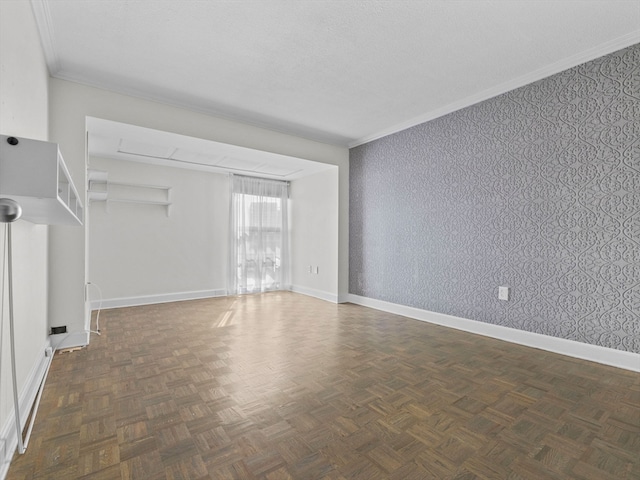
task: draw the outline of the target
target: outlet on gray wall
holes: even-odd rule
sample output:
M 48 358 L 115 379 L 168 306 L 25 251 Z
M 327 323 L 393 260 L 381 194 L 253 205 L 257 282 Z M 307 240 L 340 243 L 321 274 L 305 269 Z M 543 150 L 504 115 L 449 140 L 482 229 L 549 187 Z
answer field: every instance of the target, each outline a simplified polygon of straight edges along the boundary
M 350 292 L 358 295 L 475 320 L 627 351 L 640 351 L 640 47 L 635 45 L 467 108 L 350 150 Z M 508 302 L 500 301 L 495 294 L 497 285 L 510 285 L 518 294 Z

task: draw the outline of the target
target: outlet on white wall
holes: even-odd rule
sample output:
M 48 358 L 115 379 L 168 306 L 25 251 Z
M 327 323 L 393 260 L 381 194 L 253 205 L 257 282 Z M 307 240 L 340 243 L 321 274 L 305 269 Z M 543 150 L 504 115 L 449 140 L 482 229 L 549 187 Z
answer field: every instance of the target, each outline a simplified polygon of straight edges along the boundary
M 498 296 L 499 300 L 503 300 L 508 301 L 510 296 L 510 287 L 506 286 L 499 286 L 498 289 Z

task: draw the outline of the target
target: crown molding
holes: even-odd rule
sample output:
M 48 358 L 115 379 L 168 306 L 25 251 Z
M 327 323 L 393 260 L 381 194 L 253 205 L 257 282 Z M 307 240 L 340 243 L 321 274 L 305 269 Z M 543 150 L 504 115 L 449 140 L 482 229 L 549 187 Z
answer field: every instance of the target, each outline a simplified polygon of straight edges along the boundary
M 640 42 L 640 29 L 627 34 L 551 64 L 509 81 L 498 85 L 426 113 L 373 134 L 358 139 L 348 144 L 348 148 L 353 148 L 401 131 L 473 105 L 521 87 L 595 59 L 633 45 Z
M 50 75 L 55 75 L 60 69 L 60 63 L 57 55 L 55 46 L 53 25 L 49 8 L 48 2 L 44 0 L 31 0 L 30 2 L 38 30 L 46 62 Z
M 204 106 L 197 103 L 171 98 L 167 95 L 160 95 L 134 87 L 111 84 L 107 81 L 96 81 L 86 76 L 78 75 L 70 75 L 61 69 L 55 73 L 50 71 L 51 76 L 56 79 L 114 93 L 189 111 L 208 116 L 261 129 L 272 132 L 318 143 L 347 148 L 349 139 L 340 135 L 327 132 L 266 117 L 248 114 L 238 114 L 231 112 L 227 112 L 215 106 Z
M 81 76 L 69 75 L 62 69 L 55 42 L 55 34 L 49 6 L 49 0 L 30 0 L 46 62 L 50 75 L 56 78 L 168 105 L 272 131 L 277 133 L 294 136 L 308 140 L 340 147 L 353 148 L 440 117 L 497 96 L 597 58 L 640 42 L 640 29 L 624 35 L 511 80 L 418 116 L 357 139 L 351 139 L 338 133 L 322 131 L 301 125 L 297 125 L 262 116 L 229 112 L 215 105 L 207 106 L 152 93 L 138 88 L 122 86 L 115 88 L 107 82 L 97 82 Z

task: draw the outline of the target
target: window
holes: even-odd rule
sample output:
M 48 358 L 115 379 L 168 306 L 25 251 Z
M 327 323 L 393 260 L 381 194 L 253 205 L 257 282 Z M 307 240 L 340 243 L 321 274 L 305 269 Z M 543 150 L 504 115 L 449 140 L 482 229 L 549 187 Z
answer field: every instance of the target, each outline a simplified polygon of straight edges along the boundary
M 230 246 L 229 289 L 231 294 L 254 293 L 288 288 L 288 226 L 287 209 L 289 184 L 287 182 L 232 175 L 231 180 Z

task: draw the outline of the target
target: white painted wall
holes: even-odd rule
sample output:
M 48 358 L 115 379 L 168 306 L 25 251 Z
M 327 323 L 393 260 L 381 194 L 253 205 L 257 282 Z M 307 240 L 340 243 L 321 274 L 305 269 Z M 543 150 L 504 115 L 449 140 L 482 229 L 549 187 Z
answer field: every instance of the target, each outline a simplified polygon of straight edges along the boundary
M 169 218 L 165 206 L 94 202 L 89 205 L 88 280 L 100 288 L 89 287 L 90 298 L 95 309 L 101 292 L 104 307 L 133 305 L 167 300 L 224 294 L 226 287 L 228 246 L 229 184 L 227 175 L 108 159 L 91 157 L 89 167 L 108 172 L 109 181 L 171 186 L 172 205 Z M 326 171 L 293 181 L 291 185 L 290 212 L 293 290 L 336 302 L 338 297 L 338 166 Z M 116 187 L 112 187 L 113 198 L 122 195 L 160 200 L 165 193 Z M 308 265 L 313 265 L 315 273 L 309 274 Z
M 85 117 L 90 116 L 206 139 L 337 165 L 339 169 L 339 232 L 338 292 L 346 298 L 348 286 L 348 149 L 341 147 L 333 146 L 170 106 L 53 78 L 50 82 L 51 139 L 59 143 L 71 174 L 81 190 L 85 184 Z M 81 333 L 86 329 L 88 317 L 84 302 L 85 268 L 85 236 L 81 229 L 50 227 L 50 278 L 49 312 L 51 324 L 66 324 L 71 331 Z
M 109 181 L 171 186 L 171 204 L 169 217 L 165 206 L 93 201 L 90 205 L 89 242 L 89 281 L 98 286 L 107 305 L 119 306 L 145 303 L 149 300 L 161 298 L 171 299 L 177 294 L 222 294 L 226 289 L 227 253 L 228 248 L 229 184 L 227 175 L 93 157 L 90 160 L 90 168 L 107 171 Z M 161 200 L 166 192 L 113 186 L 112 197 L 123 196 Z M 91 300 L 99 298 L 97 289 L 90 288 Z
M 339 173 L 337 167 L 322 172 L 295 180 L 291 184 L 290 194 L 291 216 L 291 276 L 292 290 L 333 301 L 338 301 L 339 232 L 338 228 L 339 210 Z M 309 273 L 309 266 L 312 266 L 312 273 Z M 318 274 L 314 273 L 317 266 Z
M 48 140 L 48 75 L 35 23 L 29 2 L 9 0 L 1 0 L 0 5 L 0 133 L 41 140 Z M 48 227 L 19 220 L 13 224 L 14 314 L 16 329 L 17 367 L 18 387 L 20 392 L 26 391 L 28 381 L 44 356 L 44 349 L 47 342 L 47 251 Z M 14 434 L 12 425 L 13 405 L 11 378 L 10 373 L 8 300 L 5 282 L 5 294 L 2 315 L 3 321 L 0 332 L 0 479 L 8 466 L 7 438 Z M 4 224 L 0 224 L 0 252 L 4 251 Z M 0 271 L 4 273 L 6 266 L 0 257 Z

